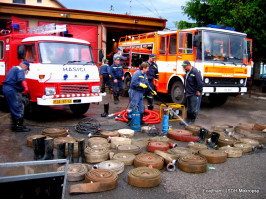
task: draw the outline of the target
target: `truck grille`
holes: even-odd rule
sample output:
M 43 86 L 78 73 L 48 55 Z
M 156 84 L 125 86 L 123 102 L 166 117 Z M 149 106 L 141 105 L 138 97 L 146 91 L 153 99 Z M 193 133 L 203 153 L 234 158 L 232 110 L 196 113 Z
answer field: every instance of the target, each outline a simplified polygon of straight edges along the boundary
M 85 94 L 89 93 L 89 86 L 87 85 L 61 85 L 60 88 L 60 94 Z
M 244 83 L 245 84 L 240 84 L 240 78 L 222 78 L 208 77 L 210 81 L 208 84 L 204 83 L 204 86 L 243 86 L 246 84 Z

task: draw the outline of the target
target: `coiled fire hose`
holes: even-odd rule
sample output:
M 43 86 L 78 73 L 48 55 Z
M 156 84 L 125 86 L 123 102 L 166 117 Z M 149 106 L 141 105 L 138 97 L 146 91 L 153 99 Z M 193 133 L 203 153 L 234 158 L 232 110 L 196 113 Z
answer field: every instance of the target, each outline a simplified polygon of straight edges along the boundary
M 163 168 L 164 163 L 164 159 L 160 156 L 159 156 L 154 153 L 142 153 L 138 155 L 137 155 L 134 161 L 134 166 L 136 167 L 140 167 L 147 166 L 147 167 L 151 166 L 153 168 L 159 169 L 159 170 Z
M 119 137 L 119 134 L 117 130 L 112 130 L 114 131 L 101 131 L 101 137 L 105 138 L 112 137 Z
M 226 162 L 227 158 L 227 153 L 223 152 L 224 151 L 218 150 L 204 149 L 199 151 L 199 155 L 201 155 L 201 156 L 206 158 L 207 162 L 210 163 L 215 164 L 222 163 Z
M 73 157 L 76 158 L 78 157 L 78 139 L 73 137 L 57 137 L 59 138 L 54 138 L 54 148 L 57 148 L 57 145 L 62 143 L 66 143 L 65 155 L 68 156 L 68 143 L 74 143 L 74 153 Z
M 135 155 L 139 154 L 141 152 L 141 148 L 139 146 L 133 145 L 122 145 L 117 147 L 117 152 L 120 153 L 131 153 Z
M 42 135 L 49 136 L 53 138 L 60 137 L 66 137 L 68 133 L 66 129 L 61 127 L 58 127 L 54 128 L 47 128 L 43 130 L 42 131 Z
M 139 167 L 134 169 L 133 169 L 128 172 L 128 183 L 133 186 L 137 187 L 141 187 L 146 188 L 154 187 L 158 186 L 161 182 L 162 178 L 161 172 L 157 169 L 145 167 Z
M 108 140 L 105 138 L 97 137 L 93 137 L 88 139 L 88 144 L 90 147 L 94 145 L 104 144 L 108 143 Z
M 98 164 L 98 168 L 101 169 L 105 169 L 114 171 L 118 174 L 122 173 L 124 170 L 124 163 L 118 160 L 109 160 L 102 162 Z
M 148 141 L 147 151 L 152 152 L 156 151 L 154 150 L 167 151 L 169 148 L 169 144 L 167 142 L 159 141 L 150 141 L 149 143 Z
M 89 147 L 84 150 L 85 156 L 85 161 L 88 163 L 96 163 L 108 160 L 109 154 L 109 150 L 105 148 L 100 149 L 96 149 L 90 148 Z
M 226 146 L 230 145 L 228 146 L 233 146 L 233 145 L 237 140 L 235 138 L 227 136 L 220 136 L 218 140 L 218 146 L 221 147 Z
M 144 111 L 145 116 L 144 114 L 143 121 L 144 121 L 149 124 L 153 124 L 160 123 L 160 117 L 158 113 L 154 111 L 146 109 Z M 126 109 L 124 110 L 123 111 L 112 114 L 112 116 L 117 116 L 116 119 L 117 120 L 125 122 L 128 122 L 128 118 L 127 111 Z
M 177 157 L 177 159 L 183 156 L 190 155 L 192 155 L 194 153 L 191 149 L 182 147 L 177 147 L 175 148 L 170 149 L 166 152 L 168 153 L 176 157 Z
M 178 161 L 178 168 L 183 171 L 185 172 L 192 173 L 201 173 L 206 172 L 207 168 L 207 160 L 203 157 L 195 155 L 186 155 L 188 156 L 181 157 Z
M 240 148 L 241 149 L 243 153 L 247 153 L 252 151 L 252 146 L 249 144 L 241 142 L 236 142 L 235 144 L 234 142 L 234 147 Z
M 224 146 L 218 149 L 226 153 L 227 153 L 227 157 L 230 158 L 237 158 L 242 156 L 242 150 L 238 148 L 229 146 Z
M 174 139 L 179 141 L 192 142 L 196 142 L 199 138 L 191 135 L 193 134 L 190 131 L 181 129 L 173 129 L 168 131 L 168 136 L 169 138 Z
M 68 167 L 67 177 L 67 181 L 80 181 L 85 179 L 85 175 L 88 171 L 92 169 L 92 167 L 90 165 L 86 164 L 77 163 L 75 164 L 69 164 Z M 58 168 L 57 171 L 63 171 L 65 170 L 65 166 L 62 166 Z
M 115 189 L 117 185 L 118 181 L 118 176 L 116 172 L 114 171 L 103 169 L 93 169 L 85 174 L 85 182 L 87 182 L 88 183 L 78 184 L 70 186 L 70 194 L 90 193 L 97 192 L 101 192 Z
M 205 144 L 191 142 L 189 143 L 188 144 L 188 148 L 192 150 L 193 152 L 197 154 L 200 150 L 207 149 L 207 145 Z
M 131 139 L 122 137 L 112 137 L 111 140 L 111 148 L 115 148 L 119 145 L 130 145 L 131 143 Z
M 130 153 L 119 153 L 115 154 L 112 158 L 114 160 L 118 160 L 124 163 L 124 165 L 133 165 L 133 162 L 136 156 L 134 154 Z

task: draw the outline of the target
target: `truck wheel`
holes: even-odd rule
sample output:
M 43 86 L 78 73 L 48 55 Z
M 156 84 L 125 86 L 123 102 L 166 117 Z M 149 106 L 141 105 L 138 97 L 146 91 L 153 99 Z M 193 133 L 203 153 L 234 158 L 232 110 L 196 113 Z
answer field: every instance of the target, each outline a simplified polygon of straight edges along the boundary
M 124 83 L 123 84 L 124 90 L 122 96 L 124 97 L 128 97 L 128 91 L 130 87 L 131 78 L 130 75 L 126 75 L 124 79 Z
M 81 115 L 85 114 L 88 110 L 90 105 L 90 103 L 85 103 L 87 104 L 71 104 L 69 105 L 72 112 L 76 115 Z
M 213 106 L 220 106 L 224 104 L 225 104 L 226 100 L 227 102 L 228 95 L 226 94 L 210 94 L 209 99 L 210 104 Z
M 176 81 L 172 86 L 171 91 L 171 99 L 173 103 L 181 104 L 185 104 L 185 99 L 184 86 L 180 81 Z

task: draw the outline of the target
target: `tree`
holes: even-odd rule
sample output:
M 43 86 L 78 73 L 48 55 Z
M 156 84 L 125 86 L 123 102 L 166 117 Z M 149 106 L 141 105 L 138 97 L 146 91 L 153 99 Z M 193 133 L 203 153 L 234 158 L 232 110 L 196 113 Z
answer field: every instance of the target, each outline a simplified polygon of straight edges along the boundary
M 234 27 L 236 31 L 243 32 L 247 33 L 247 37 L 253 39 L 253 60 L 255 64 L 254 67 L 254 72 L 259 70 L 261 60 L 262 61 L 266 62 L 266 29 L 265 31 L 266 23 L 266 0 L 191 0 L 186 3 L 186 6 L 182 6 L 184 13 L 188 15 L 190 19 L 196 20 L 196 26 L 205 26 L 208 24 L 228 25 L 226 26 Z

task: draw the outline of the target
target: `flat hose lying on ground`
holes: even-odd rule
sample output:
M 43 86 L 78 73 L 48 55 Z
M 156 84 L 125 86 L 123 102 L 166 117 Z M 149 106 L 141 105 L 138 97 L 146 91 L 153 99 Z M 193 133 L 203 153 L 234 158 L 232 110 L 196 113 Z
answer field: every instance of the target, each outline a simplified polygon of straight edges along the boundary
M 160 156 L 159 156 L 154 153 L 142 153 L 138 155 L 137 155 L 135 159 L 134 160 L 134 166 L 136 167 L 140 167 L 144 166 L 148 167 L 151 166 L 153 168 L 159 169 L 159 170 L 163 168 L 164 164 L 164 159 Z
M 178 168 L 181 170 L 185 172 L 192 173 L 202 173 L 207 171 L 207 160 L 203 157 L 195 155 L 188 155 L 181 157 L 178 161 Z
M 117 186 L 118 180 L 118 176 L 116 172 L 110 170 L 102 169 L 95 169 L 91 170 L 85 174 L 85 182 L 87 182 L 88 183 L 78 184 L 70 186 L 70 194 L 90 193 L 98 192 L 102 192 L 115 189 Z
M 200 156 L 205 157 L 208 163 L 217 164 L 226 162 L 227 158 L 227 153 L 224 152 L 219 150 L 205 149 L 204 150 L 200 150 L 199 153 Z
M 157 150 L 155 150 L 154 153 L 160 156 L 165 159 L 166 164 L 172 163 L 174 161 L 178 160 L 179 157 L 169 153 L 163 151 Z
M 138 187 L 148 188 L 157 186 L 161 183 L 162 177 L 161 173 L 158 169 L 145 167 L 139 167 L 134 169 L 133 169 L 128 172 L 128 183 L 133 186 Z
M 67 177 L 67 181 L 80 181 L 85 179 L 85 175 L 88 171 L 92 169 L 92 166 L 86 164 L 76 163 L 74 164 L 69 164 L 68 167 Z M 58 168 L 57 171 L 64 171 L 65 167 L 66 166 L 62 166 Z

